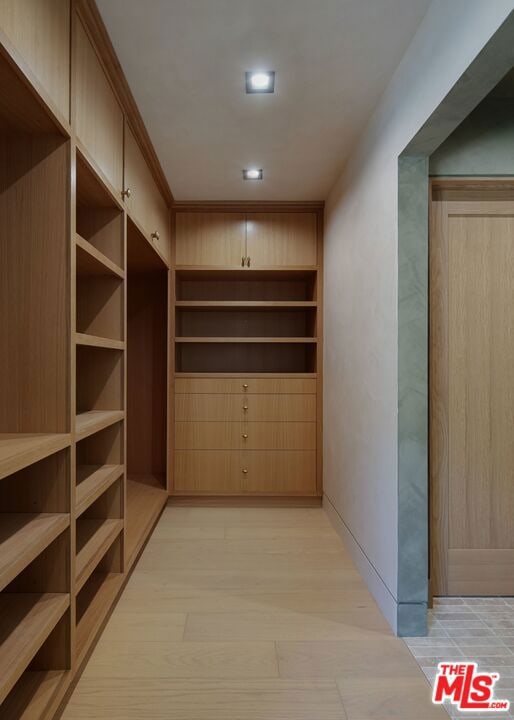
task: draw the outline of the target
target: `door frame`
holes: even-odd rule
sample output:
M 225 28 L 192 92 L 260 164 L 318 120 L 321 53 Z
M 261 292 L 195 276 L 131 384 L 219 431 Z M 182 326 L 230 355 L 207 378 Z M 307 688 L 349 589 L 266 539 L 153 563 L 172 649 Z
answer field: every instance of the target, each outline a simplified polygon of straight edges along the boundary
M 429 599 L 429 504 L 428 481 L 428 257 L 429 157 L 447 138 L 514 65 L 514 11 L 512 11 L 398 157 L 398 298 L 397 302 L 398 334 L 398 385 L 397 406 L 398 498 L 397 615 L 396 630 L 399 635 L 424 635 L 427 631 L 427 611 Z

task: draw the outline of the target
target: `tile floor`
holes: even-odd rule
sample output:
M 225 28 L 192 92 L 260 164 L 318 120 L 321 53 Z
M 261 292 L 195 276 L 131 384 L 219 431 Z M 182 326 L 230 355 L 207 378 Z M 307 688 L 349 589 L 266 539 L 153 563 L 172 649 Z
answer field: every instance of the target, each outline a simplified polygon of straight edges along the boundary
M 430 682 L 434 680 L 438 663 L 445 660 L 460 660 L 476 661 L 483 671 L 498 671 L 501 676 L 495 687 L 497 697 L 511 701 L 511 710 L 507 713 L 460 713 L 450 706 L 446 709 L 452 717 L 473 717 L 473 720 L 479 720 L 483 717 L 514 718 L 514 598 L 455 598 L 435 598 L 433 610 L 429 611 L 429 632 L 427 637 L 405 639 L 406 643 Z

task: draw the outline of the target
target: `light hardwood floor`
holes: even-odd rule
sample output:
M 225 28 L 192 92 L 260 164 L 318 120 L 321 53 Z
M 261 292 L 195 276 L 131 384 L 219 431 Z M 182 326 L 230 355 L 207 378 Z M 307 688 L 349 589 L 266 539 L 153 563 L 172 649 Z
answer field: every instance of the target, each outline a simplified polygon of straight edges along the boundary
M 63 715 L 63 720 L 284 720 L 412 720 L 432 720 L 447 718 L 445 711 L 430 704 L 430 685 L 402 640 L 393 637 L 322 509 L 207 508 L 167 507 Z

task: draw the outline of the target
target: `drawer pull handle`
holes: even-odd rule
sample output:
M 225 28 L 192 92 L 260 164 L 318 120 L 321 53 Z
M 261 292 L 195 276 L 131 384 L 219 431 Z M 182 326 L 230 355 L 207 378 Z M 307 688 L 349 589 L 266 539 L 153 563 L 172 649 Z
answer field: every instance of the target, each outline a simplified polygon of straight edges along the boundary
M 242 387 L 243 387 L 244 390 L 247 390 L 249 386 L 248 385 L 247 383 L 244 383 Z
M 241 259 L 241 266 L 244 267 L 245 265 L 246 259 L 247 258 L 243 257 Z
M 248 410 L 248 406 L 246 405 L 244 405 L 242 409 L 246 412 Z
M 247 474 L 248 473 L 248 469 L 245 468 L 242 470 L 243 474 Z
M 245 434 L 242 434 L 243 439 L 246 439 L 244 440 L 248 439 L 248 434 L 244 433 Z

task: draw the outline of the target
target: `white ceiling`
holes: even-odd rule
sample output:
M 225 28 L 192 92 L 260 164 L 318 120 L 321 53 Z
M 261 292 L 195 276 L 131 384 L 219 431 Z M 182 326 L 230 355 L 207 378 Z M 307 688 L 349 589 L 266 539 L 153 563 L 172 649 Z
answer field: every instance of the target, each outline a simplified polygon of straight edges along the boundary
M 347 155 L 389 81 L 431 0 L 145 0 L 96 0 L 176 200 L 318 200 L 326 197 Z M 256 68 L 277 70 L 275 95 L 246 95 L 244 91 L 244 71 Z M 241 171 L 246 165 L 264 168 L 263 182 L 243 182 Z

